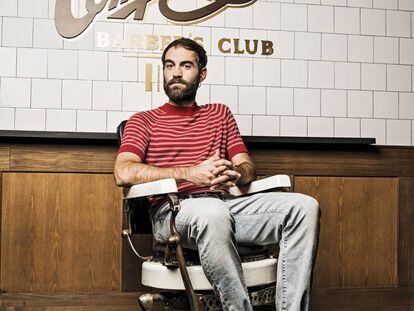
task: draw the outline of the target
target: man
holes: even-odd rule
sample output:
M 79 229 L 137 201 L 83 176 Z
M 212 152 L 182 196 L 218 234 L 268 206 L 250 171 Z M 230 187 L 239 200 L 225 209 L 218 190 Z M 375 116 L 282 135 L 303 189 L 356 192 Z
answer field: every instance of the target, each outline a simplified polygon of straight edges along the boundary
M 181 208 L 176 217 L 176 223 L 182 237 L 183 245 L 190 248 L 198 249 L 203 270 L 221 300 L 224 310 L 252 310 L 244 280 L 239 256 L 236 249 L 236 243 L 265 245 L 279 242 L 280 249 L 277 272 L 276 310 L 307 310 L 312 272 L 317 245 L 319 225 L 319 210 L 317 200 L 302 194 L 281 192 L 256 194 L 246 197 L 237 198 L 230 196 L 226 190 L 231 186 L 247 184 L 255 179 L 255 167 L 241 138 L 235 121 L 229 109 L 221 104 L 196 105 L 195 99 L 198 87 L 207 75 L 207 58 L 205 50 L 191 39 L 181 38 L 169 44 L 162 55 L 164 86 L 169 102 L 156 109 L 135 114 L 128 121 L 116 160 L 114 173 L 117 185 L 122 186 L 142 183 L 167 178 L 174 178 L 178 184 Z M 170 234 L 168 205 L 164 202 L 152 201 L 152 220 L 154 233 L 157 240 L 165 242 Z

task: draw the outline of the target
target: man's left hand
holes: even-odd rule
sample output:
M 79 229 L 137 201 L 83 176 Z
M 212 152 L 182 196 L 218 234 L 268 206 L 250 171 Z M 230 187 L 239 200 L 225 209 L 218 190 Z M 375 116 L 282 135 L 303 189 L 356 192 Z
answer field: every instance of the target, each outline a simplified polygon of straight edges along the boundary
M 236 185 L 238 180 L 241 178 L 241 174 L 236 171 L 232 170 L 224 170 L 221 175 L 213 179 L 210 184 L 211 184 L 210 190 L 226 189 L 230 187 L 232 187 Z

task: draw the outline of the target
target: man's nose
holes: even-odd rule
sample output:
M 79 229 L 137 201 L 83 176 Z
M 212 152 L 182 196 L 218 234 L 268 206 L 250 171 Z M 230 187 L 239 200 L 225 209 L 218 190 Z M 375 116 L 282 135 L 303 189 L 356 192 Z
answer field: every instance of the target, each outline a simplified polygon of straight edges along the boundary
M 182 70 L 180 66 L 176 66 L 173 70 L 173 76 L 176 77 L 182 77 Z

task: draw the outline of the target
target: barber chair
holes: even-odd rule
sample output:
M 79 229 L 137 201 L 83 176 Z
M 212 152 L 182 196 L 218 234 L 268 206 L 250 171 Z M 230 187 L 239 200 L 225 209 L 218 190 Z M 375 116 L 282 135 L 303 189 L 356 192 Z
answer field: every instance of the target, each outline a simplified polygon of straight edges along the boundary
M 141 294 L 138 301 L 142 310 L 190 310 L 194 311 L 215 310 L 222 310 L 219 298 L 214 295 L 213 289 L 203 272 L 197 251 L 182 247 L 180 236 L 175 225 L 175 217 L 180 209 L 180 203 L 177 194 L 177 185 L 174 179 L 164 179 L 158 181 L 135 185 L 124 189 L 123 197 L 125 201 L 124 215 L 126 228 L 122 232 L 122 237 L 126 239 L 135 255 L 144 261 L 142 265 L 142 277 L 141 281 L 143 285 L 156 289 L 156 293 Z M 254 245 L 238 245 L 238 249 L 242 262 L 242 266 L 251 301 L 254 307 L 275 304 L 275 290 L 277 263 L 277 253 L 266 246 Z M 136 234 L 153 234 L 148 212 L 149 204 L 147 198 L 150 196 L 163 196 L 169 203 L 172 215 L 170 223 L 171 234 L 166 245 L 153 241 L 153 252 L 151 256 L 142 256 L 133 245 L 132 236 Z M 272 190 L 286 191 L 291 187 L 289 175 L 277 175 L 255 181 L 243 187 L 233 187 L 229 189 L 231 194 L 237 196 Z M 126 121 L 124 121 L 117 127 L 118 143 L 120 141 Z

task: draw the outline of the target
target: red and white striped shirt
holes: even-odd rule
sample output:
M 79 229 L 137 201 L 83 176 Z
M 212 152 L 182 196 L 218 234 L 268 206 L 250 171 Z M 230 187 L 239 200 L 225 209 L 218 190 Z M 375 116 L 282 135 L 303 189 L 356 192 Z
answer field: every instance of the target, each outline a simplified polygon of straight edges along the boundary
M 195 104 L 190 107 L 177 107 L 167 103 L 156 109 L 137 113 L 130 118 L 125 127 L 119 152 L 131 152 L 139 156 L 142 162 L 152 166 L 163 167 L 187 167 L 196 165 L 212 157 L 218 148 L 220 152 L 220 158 L 231 159 L 235 154 L 247 152 L 234 118 L 228 107 L 222 104 L 210 104 L 199 106 Z M 186 182 L 178 184 L 178 191 L 185 194 L 210 190 L 208 186 L 202 186 Z

